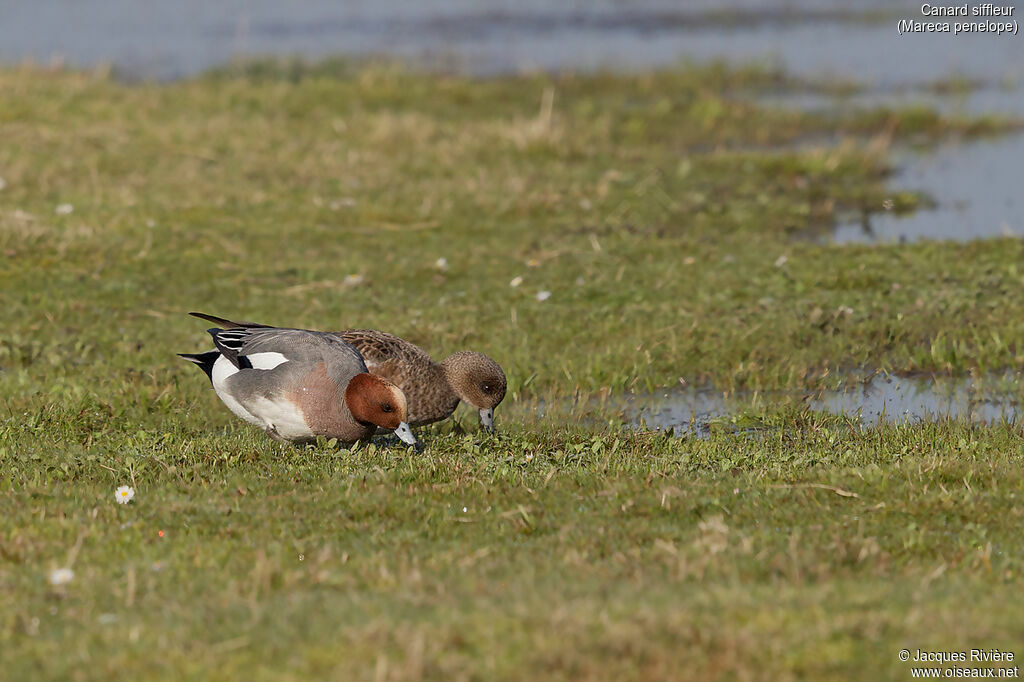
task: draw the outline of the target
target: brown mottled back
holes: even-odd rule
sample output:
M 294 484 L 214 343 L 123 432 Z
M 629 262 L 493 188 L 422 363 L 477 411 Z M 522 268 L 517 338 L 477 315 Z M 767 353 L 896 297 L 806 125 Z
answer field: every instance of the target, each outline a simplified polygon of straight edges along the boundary
M 449 384 L 443 368 L 432 360 L 426 352 L 414 344 L 389 333 L 373 330 L 350 330 L 339 333 L 343 339 L 354 346 L 361 353 L 369 371 L 389 380 L 402 389 L 408 402 L 408 421 L 411 426 L 418 426 L 446 419 L 453 413 L 459 402 L 459 397 Z

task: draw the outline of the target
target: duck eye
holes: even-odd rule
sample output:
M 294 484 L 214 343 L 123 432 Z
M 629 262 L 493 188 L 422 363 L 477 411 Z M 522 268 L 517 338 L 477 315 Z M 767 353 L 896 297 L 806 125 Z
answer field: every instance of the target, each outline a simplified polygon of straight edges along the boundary
M 480 387 L 483 393 L 488 394 L 491 392 L 491 386 L 488 384 L 482 384 L 481 387 Z
M 388 403 L 383 403 L 382 405 L 381 403 L 381 408 L 382 412 L 389 413 L 393 411 L 393 410 L 392 406 Z

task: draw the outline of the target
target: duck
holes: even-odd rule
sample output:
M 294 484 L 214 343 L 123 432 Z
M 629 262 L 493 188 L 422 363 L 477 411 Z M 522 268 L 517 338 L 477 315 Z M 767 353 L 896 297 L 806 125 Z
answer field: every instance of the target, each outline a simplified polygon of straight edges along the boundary
M 371 373 L 385 378 L 401 387 L 410 402 L 410 426 L 420 426 L 448 419 L 462 400 L 478 411 L 481 425 L 488 432 L 494 432 L 494 411 L 505 397 L 507 386 L 506 376 L 500 365 L 486 354 L 472 351 L 456 351 L 437 364 L 426 351 L 415 344 L 387 332 L 364 329 L 355 329 L 339 332 L 340 336 L 359 351 Z
M 404 442 L 414 447 L 418 445 L 409 423 L 407 398 L 401 388 L 384 377 L 369 373 L 360 352 L 335 333 L 253 324 L 247 326 L 220 324 L 220 328 L 208 329 L 216 349 L 202 353 L 178 355 L 204 370 L 220 400 L 237 416 L 262 430 L 275 441 L 296 444 L 307 443 L 323 437 L 349 443 L 368 438 L 379 429 L 393 432 Z M 203 319 L 222 320 L 213 316 L 195 314 Z
M 506 376 L 500 365 L 486 354 L 472 351 L 460 351 L 453 353 L 437 364 L 423 348 L 397 336 L 383 331 L 364 329 L 352 329 L 333 333 L 356 349 L 362 357 L 369 372 L 393 383 L 402 389 L 409 403 L 409 425 L 418 427 L 446 419 L 452 415 L 461 400 L 478 411 L 481 425 L 488 432 L 494 432 L 494 411 L 505 397 L 507 386 Z M 265 327 L 257 323 L 233 321 L 201 313 L 190 314 L 223 327 L 247 329 Z

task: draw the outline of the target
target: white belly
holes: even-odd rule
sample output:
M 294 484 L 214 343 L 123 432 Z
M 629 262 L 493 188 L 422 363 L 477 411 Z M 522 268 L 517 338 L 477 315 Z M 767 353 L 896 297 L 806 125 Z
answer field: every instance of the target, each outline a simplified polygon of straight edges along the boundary
M 295 405 L 287 401 L 261 398 L 249 402 L 248 407 L 244 406 L 227 391 L 226 380 L 231 376 L 241 371 L 222 355 L 215 362 L 211 376 L 215 391 L 225 405 L 237 416 L 262 429 L 273 429 L 282 437 L 289 440 L 301 440 L 315 437 L 300 411 Z M 270 369 L 285 361 L 284 357 L 276 353 L 261 353 L 248 356 L 251 362 L 255 357 L 254 370 Z M 263 366 L 256 368 L 257 362 Z
M 225 385 L 227 378 L 241 371 L 222 355 L 215 361 L 211 375 L 212 384 L 218 396 L 227 407 L 237 416 L 252 424 L 266 429 L 265 423 L 247 410 L 227 392 Z
M 252 412 L 262 419 L 266 428 L 271 428 L 284 438 L 290 440 L 301 440 L 313 438 L 314 434 L 307 424 L 301 411 L 292 403 L 285 401 L 276 401 L 265 398 L 260 398 L 250 405 Z

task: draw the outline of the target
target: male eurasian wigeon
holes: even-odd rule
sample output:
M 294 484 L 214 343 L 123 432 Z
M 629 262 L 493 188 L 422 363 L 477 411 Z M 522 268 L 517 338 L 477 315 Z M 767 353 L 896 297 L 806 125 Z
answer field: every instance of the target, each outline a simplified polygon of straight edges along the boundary
M 446 419 L 454 412 L 461 399 L 478 411 L 482 426 L 489 431 L 494 431 L 493 412 L 505 396 L 507 383 L 505 374 L 497 362 L 482 353 L 467 351 L 453 353 L 440 363 L 434 362 L 428 353 L 414 344 L 389 333 L 373 330 L 348 330 L 335 334 L 357 349 L 371 373 L 382 377 L 400 387 L 405 394 L 409 405 L 409 425 L 419 426 Z M 256 323 L 232 321 L 199 313 L 191 314 L 224 327 L 250 329 L 264 327 Z
M 377 428 L 392 430 L 407 444 L 417 445 L 408 422 L 407 400 L 401 389 L 385 378 L 368 373 L 363 359 L 354 347 L 335 334 L 305 330 L 253 325 L 209 330 L 217 350 L 196 354 L 180 354 L 186 359 L 198 365 L 209 377 L 217 394 L 233 413 L 263 430 L 275 440 L 300 443 L 314 440 L 319 436 L 352 442 L 371 436 Z M 218 317 L 195 315 L 218 322 Z

